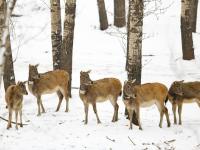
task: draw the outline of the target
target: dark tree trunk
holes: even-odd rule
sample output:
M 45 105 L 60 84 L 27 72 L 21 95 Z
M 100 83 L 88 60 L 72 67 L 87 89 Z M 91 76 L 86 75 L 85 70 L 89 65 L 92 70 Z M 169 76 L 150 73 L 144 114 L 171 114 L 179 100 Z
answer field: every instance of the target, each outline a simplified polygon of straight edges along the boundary
M 183 59 L 186 60 L 190 60 L 195 58 L 194 53 L 193 43 L 192 34 L 192 22 L 194 22 L 190 20 L 192 20 L 192 1 L 190 0 L 182 0 L 181 3 L 182 7 L 181 5 L 181 31 L 182 43 Z
M 67 71 L 69 73 L 70 77 L 69 86 L 68 88 L 70 96 L 71 96 L 71 91 L 72 73 L 72 62 L 73 46 L 74 30 L 75 22 L 76 4 L 76 0 L 66 0 L 65 7 L 65 15 L 64 28 L 63 39 L 61 61 L 61 69 L 63 69 Z
M 4 86 L 5 90 L 6 92 L 6 90 L 10 85 L 15 84 L 15 77 L 13 63 L 12 53 L 10 39 L 10 35 L 7 36 L 6 45 L 6 52 L 5 56 L 6 54 L 5 61 L 4 74 L 3 78 L 4 82 Z
M 128 26 L 127 47 L 126 69 L 127 71 L 128 80 L 131 80 L 136 79 L 135 85 L 136 84 L 141 84 L 141 80 L 142 62 L 142 43 L 143 23 L 143 9 L 144 5 L 143 4 L 143 0 L 129 0 L 129 6 L 128 19 L 128 23 L 127 28 Z M 136 120 L 136 115 L 134 112 L 133 117 L 133 123 L 137 125 L 138 123 L 137 118 Z M 127 113 L 127 111 L 124 112 Z
M 108 28 L 108 24 L 107 13 L 106 12 L 104 0 L 97 0 L 98 9 L 99 13 L 100 28 L 102 30 L 104 30 Z
M 117 27 L 123 27 L 126 25 L 126 21 L 125 6 L 125 0 L 114 0 L 114 25 Z
M 52 48 L 53 65 L 54 70 L 59 69 L 60 69 L 60 56 L 62 41 L 62 36 L 61 19 L 61 15 L 60 0 L 52 0 L 50 1 L 51 5 L 51 32 Z
M 192 18 L 191 16 L 192 24 L 192 32 L 196 32 L 197 16 L 198 8 L 198 0 L 191 0 L 193 1 L 193 2 L 192 6 L 193 4 L 192 12 Z

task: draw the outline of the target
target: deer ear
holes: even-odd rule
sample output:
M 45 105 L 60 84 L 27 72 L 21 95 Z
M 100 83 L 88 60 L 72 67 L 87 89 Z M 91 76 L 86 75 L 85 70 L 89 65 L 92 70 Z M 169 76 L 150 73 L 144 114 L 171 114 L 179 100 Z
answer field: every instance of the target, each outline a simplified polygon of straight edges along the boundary
M 36 64 L 35 67 L 37 68 L 39 65 L 40 64 Z
M 134 79 L 130 82 L 132 83 L 135 83 L 136 79 Z
M 17 84 L 18 86 L 20 83 L 20 81 L 18 81 Z
M 92 70 L 88 70 L 87 73 L 90 73 L 91 71 Z

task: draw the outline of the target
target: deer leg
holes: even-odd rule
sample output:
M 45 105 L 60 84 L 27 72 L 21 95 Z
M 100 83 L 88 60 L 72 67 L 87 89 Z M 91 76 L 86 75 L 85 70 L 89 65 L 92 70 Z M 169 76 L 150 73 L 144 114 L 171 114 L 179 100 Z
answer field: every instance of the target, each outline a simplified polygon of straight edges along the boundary
M 20 127 L 23 127 L 22 120 L 22 110 L 19 111 L 20 115 Z
M 45 113 L 45 111 L 42 101 L 41 97 L 40 99 L 40 104 L 42 109 L 42 113 Z
M 118 107 L 117 100 L 115 99 L 109 101 L 111 102 L 111 103 L 114 108 L 114 112 L 112 120 L 112 122 L 116 122 L 118 119 L 118 111 L 119 105 Z
M 9 108 L 9 116 L 8 120 L 7 129 L 11 128 L 12 127 L 11 123 L 12 119 L 12 110 L 13 109 Z
M 167 125 L 169 128 L 171 124 L 170 121 L 168 111 L 168 109 L 164 106 L 164 107 L 165 116 L 167 121 Z
M 172 103 L 172 108 L 174 119 L 174 124 L 177 124 L 176 111 L 177 107 L 176 103 Z
M 62 89 L 61 91 L 65 98 L 66 102 L 66 107 L 65 112 L 68 112 L 69 110 L 69 98 L 67 86 L 66 87 L 63 91 Z
M 84 103 L 85 116 L 85 124 L 89 123 L 88 122 L 88 110 L 89 104 L 88 103 Z
M 93 110 L 95 114 L 97 119 L 97 123 L 101 123 L 100 119 L 99 119 L 96 107 L 96 103 L 93 103 L 92 106 L 93 106 Z
M 182 103 L 180 103 L 178 104 L 178 108 L 179 120 L 179 125 L 183 124 L 182 123 L 181 115 L 182 111 Z
M 130 124 L 129 129 L 132 129 L 132 125 L 133 115 L 133 110 L 131 109 L 127 109 L 130 119 Z
M 59 102 L 57 106 L 56 112 L 59 111 L 63 98 L 63 93 L 62 95 L 61 91 L 57 91 L 57 94 L 59 98 Z
M 140 107 L 138 106 L 137 105 L 136 109 L 135 113 L 136 111 L 136 115 L 138 122 L 140 131 L 141 129 L 142 131 L 142 128 L 140 118 Z M 133 116 L 133 115 L 132 114 L 132 116 Z
M 40 105 L 40 101 L 41 97 L 39 96 L 37 96 L 37 102 L 38 108 L 38 112 L 37 116 L 41 116 Z
M 162 128 L 163 117 L 164 113 L 164 106 L 163 108 L 162 104 L 158 103 L 156 103 L 156 105 L 160 113 L 160 118 L 159 127 Z
M 15 112 L 15 116 L 16 122 L 15 120 L 16 124 L 16 128 L 18 131 L 18 110 L 16 110 Z

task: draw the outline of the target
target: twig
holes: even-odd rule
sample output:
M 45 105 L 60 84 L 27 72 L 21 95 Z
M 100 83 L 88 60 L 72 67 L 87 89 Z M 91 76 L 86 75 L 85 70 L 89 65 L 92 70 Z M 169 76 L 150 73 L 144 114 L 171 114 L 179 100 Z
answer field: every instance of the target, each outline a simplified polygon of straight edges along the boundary
M 106 135 L 106 139 L 111 140 L 109 141 L 115 142 L 115 139 L 111 139 L 107 136 Z
M 169 143 L 175 142 L 177 140 L 174 139 L 172 140 L 166 141 Z
M 8 122 L 8 120 L 0 116 L 0 120 L 1 119 L 5 121 Z M 16 124 L 15 122 L 12 121 L 11 123 Z M 19 125 L 21 125 L 20 123 L 16 123 Z M 27 124 L 22 124 L 23 125 L 29 125 Z
M 128 135 L 128 138 L 134 146 L 136 145 Z

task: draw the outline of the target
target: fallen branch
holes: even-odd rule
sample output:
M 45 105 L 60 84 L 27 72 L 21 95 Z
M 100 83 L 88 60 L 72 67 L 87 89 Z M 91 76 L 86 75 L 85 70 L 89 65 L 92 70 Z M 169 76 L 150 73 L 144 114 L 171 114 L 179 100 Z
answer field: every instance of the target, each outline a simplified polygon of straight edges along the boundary
M 136 145 L 128 135 L 128 138 L 134 146 Z
M 8 120 L 0 116 L 0 120 L 1 119 L 5 121 L 8 122 Z M 15 122 L 12 121 L 11 123 L 16 124 Z M 19 125 L 21 125 L 20 123 L 16 123 Z M 23 125 L 29 125 L 27 124 L 22 124 Z
M 106 137 L 107 139 L 113 142 L 115 142 L 115 139 L 110 139 L 107 135 Z

